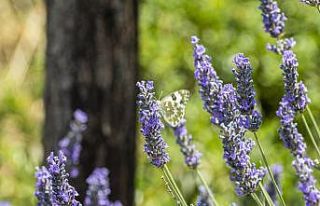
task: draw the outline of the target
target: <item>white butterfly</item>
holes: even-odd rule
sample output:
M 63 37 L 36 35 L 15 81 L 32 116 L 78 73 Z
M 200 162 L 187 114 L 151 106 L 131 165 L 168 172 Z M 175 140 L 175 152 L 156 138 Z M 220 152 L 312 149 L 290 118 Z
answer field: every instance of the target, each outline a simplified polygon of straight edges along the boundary
M 184 120 L 185 112 L 186 105 L 189 100 L 190 96 L 190 91 L 186 90 L 178 90 L 166 96 L 159 101 L 160 108 L 161 114 L 164 120 L 172 127 L 176 127 Z

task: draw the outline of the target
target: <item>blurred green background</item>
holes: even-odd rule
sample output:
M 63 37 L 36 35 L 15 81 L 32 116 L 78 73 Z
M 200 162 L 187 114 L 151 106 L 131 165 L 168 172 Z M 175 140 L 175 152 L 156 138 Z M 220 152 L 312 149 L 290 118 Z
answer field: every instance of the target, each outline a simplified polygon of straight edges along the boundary
M 145 0 L 140 2 L 139 13 L 140 79 L 154 80 L 159 97 L 181 88 L 189 89 L 192 93 L 192 98 L 187 107 L 187 125 L 199 150 L 203 153 L 200 169 L 212 187 L 218 201 L 223 205 L 228 205 L 233 202 L 249 205 L 253 204 L 249 198 L 237 198 L 228 176 L 228 170 L 222 158 L 222 145 L 217 135 L 219 131 L 210 124 L 208 114 L 202 109 L 202 105 L 193 76 L 193 62 L 190 35 L 198 35 L 208 52 L 213 58 L 213 64 L 219 75 L 226 82 L 235 82 L 231 72 L 233 55 L 240 51 L 249 57 L 254 67 L 254 79 L 258 97 L 259 106 L 264 115 L 264 123 L 258 133 L 270 163 L 281 163 L 284 167 L 282 186 L 287 205 L 303 205 L 301 192 L 296 191 L 297 179 L 291 165 L 292 159 L 288 151 L 282 145 L 277 134 L 279 124 L 275 114 L 279 101 L 283 93 L 279 57 L 265 50 L 266 42 L 275 42 L 263 31 L 258 0 L 201 0 L 197 1 L 183 0 Z M 42 0 L 1 0 L 0 5 L 0 156 L 0 200 L 9 200 L 15 205 L 35 205 L 33 194 L 34 180 L 33 173 L 42 158 L 42 152 L 40 140 L 43 116 L 42 99 L 45 43 L 45 10 Z M 287 35 L 294 36 L 298 42 L 295 48 L 300 64 L 299 71 L 308 88 L 312 101 L 311 108 L 319 120 L 320 114 L 319 72 L 320 58 L 320 16 L 315 9 L 303 5 L 297 1 L 281 1 L 280 6 L 289 18 L 286 29 Z M 161 180 L 161 172 L 150 165 L 143 153 L 143 139 L 138 137 L 138 161 L 136 181 L 136 205 L 142 206 L 159 205 L 174 205 Z M 190 203 L 196 199 L 196 183 L 193 172 L 186 167 L 170 130 L 166 129 L 163 135 L 168 142 L 171 159 L 169 166 Z M 253 161 L 261 165 L 260 156 L 256 147 L 251 156 Z M 309 155 L 315 159 L 315 154 L 308 137 Z M 304 127 L 300 126 L 300 131 L 307 136 Z M 315 174 L 320 177 L 317 170 Z

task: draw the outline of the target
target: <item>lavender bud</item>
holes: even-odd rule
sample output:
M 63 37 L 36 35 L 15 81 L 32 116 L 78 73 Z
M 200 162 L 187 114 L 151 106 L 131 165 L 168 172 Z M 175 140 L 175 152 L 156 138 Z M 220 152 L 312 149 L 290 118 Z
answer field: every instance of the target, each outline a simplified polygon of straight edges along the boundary
M 308 98 L 307 93 L 307 89 L 303 82 L 301 81 L 295 85 L 294 92 L 294 96 L 293 105 L 296 111 L 302 112 L 306 109 L 307 105 L 312 101 Z
M 53 151 L 47 159 L 48 166 L 48 170 L 50 175 L 50 179 L 52 184 L 52 198 L 51 200 L 53 205 L 66 205 L 79 206 L 82 204 L 75 199 L 75 197 L 79 195 L 78 194 L 74 188 L 68 183 L 68 178 L 69 174 L 66 172 L 65 168 L 66 158 L 61 150 L 60 152 L 59 150 L 58 156 L 54 156 L 54 155 Z
M 136 84 L 139 89 L 139 93 L 137 97 L 137 104 L 139 108 L 139 119 L 141 127 L 140 131 L 145 138 L 145 142 L 144 149 L 149 159 L 153 165 L 157 167 L 161 167 L 169 161 L 169 157 L 166 151 L 167 145 L 161 135 L 161 130 L 163 130 L 164 126 L 160 118 L 159 106 L 155 98 L 153 82 L 151 81 L 141 81 Z
M 194 169 L 199 165 L 202 154 L 197 150 L 196 149 L 195 145 L 192 142 L 192 135 L 188 134 L 188 132 L 185 123 L 186 125 L 186 120 L 185 120 L 181 122 L 181 124 L 174 128 L 174 134 L 176 138 L 177 143 L 180 147 L 180 149 L 183 154 L 185 158 L 185 162 L 189 168 Z
M 269 181 L 265 186 L 266 190 L 271 198 L 275 206 L 278 206 L 277 193 L 275 186 L 271 180 L 269 180 Z M 272 171 L 275 181 L 278 186 L 280 186 L 280 181 L 281 175 L 283 171 L 283 167 L 281 165 L 277 165 L 277 164 L 272 166 Z
M 306 205 L 311 206 L 315 206 L 319 205 L 320 201 L 320 192 L 316 187 L 316 180 L 312 174 L 313 172 L 312 168 L 314 167 L 314 164 L 312 160 L 306 157 L 297 156 L 295 160 L 293 162 L 293 166 L 296 170 L 296 172 L 299 177 L 299 189 L 303 192 Z
M 255 96 L 256 95 L 253 84 L 252 73 L 253 69 L 248 58 L 247 58 L 242 54 L 240 53 L 235 56 L 233 61 L 237 68 L 233 68 L 233 72 L 235 76 L 237 84 L 237 100 L 239 105 L 239 109 L 242 115 L 243 115 L 241 119 L 241 124 L 247 129 L 254 132 L 258 130 L 262 122 L 262 115 L 258 111 L 254 109 L 256 105 Z
M 277 41 L 276 45 L 268 44 L 267 45 L 267 50 L 271 51 L 277 54 L 283 54 L 284 51 L 291 50 L 295 46 L 296 42 L 294 39 L 295 38 L 284 38 L 286 39 L 281 39 L 277 40 Z
M 117 201 L 113 203 L 113 202 L 110 201 L 108 197 L 111 192 L 110 188 L 108 174 L 109 176 L 109 171 L 105 168 L 95 168 L 95 169 L 92 173 L 87 179 L 86 181 L 88 185 L 89 185 L 86 194 L 84 206 L 122 206 L 121 202 Z
M 63 152 L 67 159 L 66 165 L 67 171 L 70 171 L 70 176 L 73 177 L 77 177 L 79 173 L 78 166 L 81 152 L 82 148 L 81 143 L 83 137 L 83 133 L 86 129 L 87 127 L 87 123 L 88 119 L 87 114 L 82 111 L 78 109 L 74 112 L 73 117 L 74 115 L 74 120 L 71 121 L 70 125 L 70 129 L 65 137 L 60 140 L 58 144 L 59 145 L 59 149 Z
M 212 123 L 219 126 L 223 125 L 227 125 L 235 119 L 240 113 L 238 109 L 237 108 L 237 96 L 234 87 L 230 84 L 226 84 L 221 88 L 220 92 L 216 97 L 215 101 L 213 101 L 211 121 Z
M 205 49 L 203 45 L 198 44 L 199 40 L 196 36 L 191 37 L 191 42 L 193 45 L 194 51 L 193 55 L 194 59 L 194 64 L 195 70 L 194 75 L 197 82 L 200 87 L 200 95 L 204 103 L 204 107 L 206 111 L 207 111 L 211 114 L 213 113 L 214 101 L 215 97 L 216 98 L 220 91 L 222 87 L 222 82 L 217 75 L 211 63 L 211 58 L 207 55 L 205 53 Z
M 202 186 L 199 186 L 198 191 L 199 189 L 199 194 L 197 200 L 197 206 L 213 206 L 213 205 L 210 200 L 209 195 L 207 191 L 204 186 L 200 185 Z
M 51 176 L 48 170 L 44 167 L 39 167 L 41 168 L 36 168 L 36 171 L 35 175 L 36 179 L 35 191 L 35 195 L 38 200 L 38 201 L 37 205 L 40 206 L 47 205 L 51 205 L 52 189 L 52 187 Z
M 270 0 L 260 0 L 261 2 L 261 6 L 260 4 L 259 8 L 262 12 L 263 21 L 264 25 L 265 32 L 269 33 L 272 37 L 277 38 L 283 33 L 285 26 L 285 22 L 287 19 L 284 13 L 280 10 L 276 1 Z

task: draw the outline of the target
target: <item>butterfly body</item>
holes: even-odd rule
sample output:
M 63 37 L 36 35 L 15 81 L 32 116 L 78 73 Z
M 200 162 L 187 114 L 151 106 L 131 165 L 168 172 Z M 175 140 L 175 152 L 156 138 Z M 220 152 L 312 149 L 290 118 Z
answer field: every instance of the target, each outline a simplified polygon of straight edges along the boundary
M 161 110 L 161 114 L 164 120 L 172 127 L 177 127 L 184 120 L 186 104 L 188 101 L 190 97 L 190 92 L 187 90 L 178 90 L 166 96 L 159 101 L 159 103 Z

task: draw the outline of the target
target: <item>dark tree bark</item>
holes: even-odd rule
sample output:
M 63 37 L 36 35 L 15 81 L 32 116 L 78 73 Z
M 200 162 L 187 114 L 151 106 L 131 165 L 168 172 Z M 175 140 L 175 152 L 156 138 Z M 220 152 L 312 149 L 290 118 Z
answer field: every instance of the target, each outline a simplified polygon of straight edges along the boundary
M 46 62 L 45 93 L 44 101 L 45 105 L 45 120 L 43 142 L 46 156 L 50 151 L 57 149 L 57 142 L 67 132 L 69 122 L 75 109 L 80 108 L 89 114 L 88 128 L 84 135 L 82 145 L 83 147 L 80 160 L 80 176 L 72 182 L 83 199 L 86 187 L 85 179 L 96 166 L 106 166 L 110 171 L 111 190 L 112 188 L 111 199 L 120 199 L 124 205 L 133 205 L 135 160 L 135 85 L 137 74 L 137 0 L 50 0 L 46 0 L 47 12 L 47 39 Z

